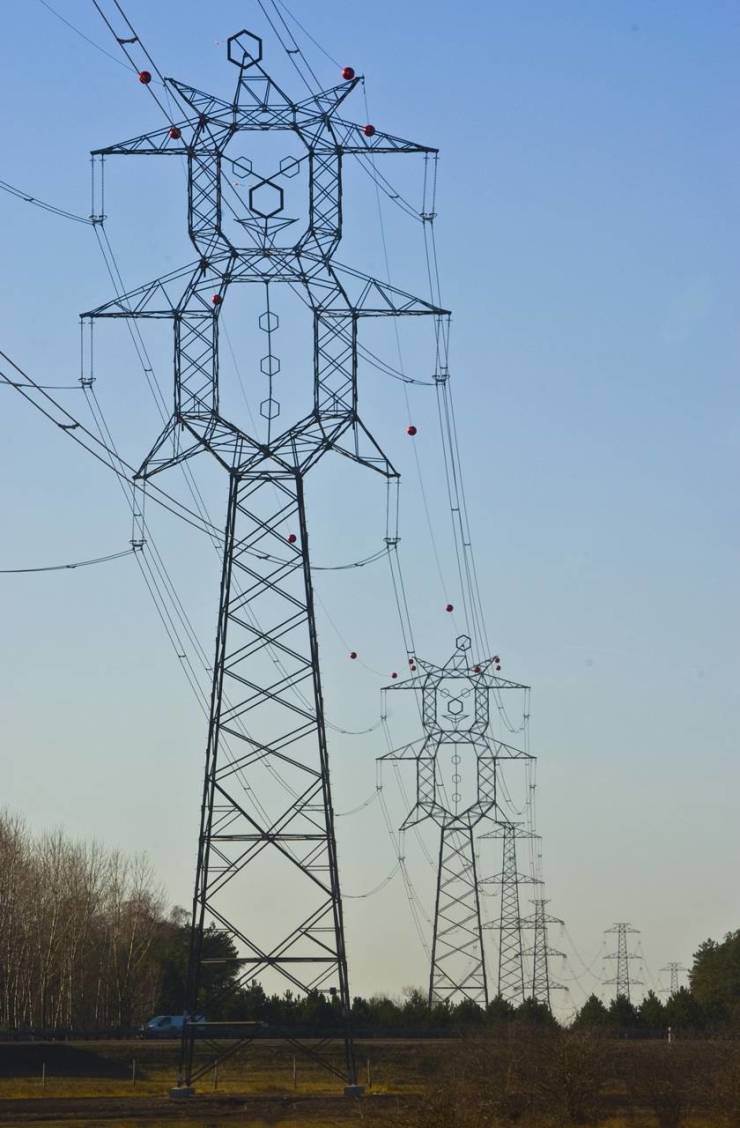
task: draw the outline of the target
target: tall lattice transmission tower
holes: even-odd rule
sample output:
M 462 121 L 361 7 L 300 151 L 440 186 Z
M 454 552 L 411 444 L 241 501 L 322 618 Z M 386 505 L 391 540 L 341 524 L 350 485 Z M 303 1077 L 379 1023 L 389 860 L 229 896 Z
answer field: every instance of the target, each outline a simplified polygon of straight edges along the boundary
M 660 969 L 661 973 L 667 973 L 669 977 L 669 987 L 666 989 L 668 994 L 673 995 L 680 989 L 680 978 L 682 974 L 686 973 L 687 969 L 679 962 L 669 962 L 667 965 Z
M 481 880 L 481 886 L 500 885 L 499 919 L 484 926 L 498 932 L 497 975 L 497 995 L 515 1005 L 522 1003 L 529 993 L 529 984 L 525 969 L 525 950 L 523 940 L 524 927 L 521 908 L 520 887 L 526 885 L 541 885 L 539 879 L 519 871 L 517 844 L 520 840 L 532 837 L 531 833 L 524 832 L 515 824 L 504 823 L 493 831 L 483 835 L 483 839 L 497 839 L 501 841 L 501 871 L 493 876 Z
M 549 942 L 548 925 L 563 925 L 564 921 L 547 913 L 548 900 L 541 898 L 532 899 L 533 912 L 527 917 L 521 920 L 521 927 L 532 931 L 533 937 L 532 945 L 525 953 L 531 957 L 531 978 L 528 985 L 530 997 L 551 1008 L 551 992 L 555 990 L 567 990 L 564 986 L 553 980 L 551 975 L 550 962 L 553 957 L 565 958 L 565 954 L 553 948 Z
M 630 962 L 639 959 L 638 954 L 629 950 L 629 934 L 639 934 L 639 930 L 635 929 L 627 922 L 617 922 L 609 929 L 605 930 L 605 935 L 616 934 L 616 951 L 605 956 L 606 959 L 616 961 L 616 975 L 611 979 L 605 981 L 605 985 L 613 985 L 617 988 L 615 993 L 617 997 L 621 996 L 631 1001 L 631 986 L 641 985 L 641 981 L 636 979 L 631 973 Z
M 322 1044 L 296 1040 L 352 1088 L 356 1084 L 346 953 L 304 489 L 305 478 L 330 451 L 392 480 L 398 475 L 360 418 L 358 400 L 358 343 L 364 318 L 426 315 L 446 319 L 446 311 L 333 260 L 342 235 L 342 171 L 346 157 L 435 152 L 423 146 L 344 119 L 339 109 L 361 80 L 346 67 L 340 85 L 295 101 L 262 66 L 263 41 L 244 30 L 228 38 L 227 55 L 237 72 L 234 96 L 229 101 L 172 79 L 164 80 L 177 111 L 169 126 L 96 151 L 98 160 L 114 155 L 179 156 L 187 163 L 187 222 L 196 261 L 111 301 L 82 317 L 162 319 L 171 323 L 174 337 L 174 397 L 171 416 L 136 475 L 144 481 L 205 451 L 229 482 L 194 897 L 185 1011 L 194 1016 L 199 1008 L 204 929 L 214 926 L 238 951 L 229 992 L 258 977 L 300 993 L 320 992 L 332 1000 L 343 1057 L 340 1064 Z M 262 419 L 259 435 L 224 415 L 219 386 L 219 321 L 236 288 L 255 305 L 254 338 L 264 342 Z M 311 317 L 312 341 L 306 367 L 313 374 L 293 421 L 279 426 L 276 290 Z M 195 1023 L 189 1022 L 183 1036 L 178 1086 L 186 1093 L 225 1051 L 217 1043 L 209 1060 L 194 1059 Z
M 497 816 L 497 771 L 500 760 L 527 760 L 529 755 L 494 738 L 490 730 L 489 696 L 500 691 L 524 690 L 528 687 L 499 677 L 497 660 L 471 661 L 471 641 L 466 635 L 457 638 L 455 652 L 443 667 L 415 658 L 413 668 L 422 672 L 387 687 L 384 691 L 411 690 L 420 693 L 424 737 L 387 754 L 381 760 L 414 761 L 416 768 L 416 803 L 402 825 L 402 831 L 430 818 L 439 828 L 439 846 L 428 1003 L 469 1000 L 483 1006 L 488 1004 L 488 982 L 483 937 L 474 832 L 483 819 Z

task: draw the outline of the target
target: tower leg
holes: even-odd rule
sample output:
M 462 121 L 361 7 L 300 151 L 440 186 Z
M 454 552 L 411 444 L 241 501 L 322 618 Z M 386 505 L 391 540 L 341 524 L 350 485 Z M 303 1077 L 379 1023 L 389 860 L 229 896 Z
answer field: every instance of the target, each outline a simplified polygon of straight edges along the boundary
M 441 828 L 429 995 L 429 1004 L 462 998 L 469 999 L 484 1008 L 488 1003 L 488 994 L 473 832 L 471 828 L 452 825 Z
M 499 923 L 498 995 L 515 1005 L 524 1001 L 524 969 L 519 886 L 520 877 L 517 862 L 516 831 L 514 827 L 504 827 L 502 834 L 502 852 L 501 893 Z
M 217 1031 L 226 1001 L 231 1003 L 250 982 L 258 980 L 268 993 L 286 990 L 312 998 L 316 1027 L 344 1046 L 340 1065 L 323 1047 L 319 1052 L 293 1029 L 285 1033 L 350 1087 L 356 1085 L 344 932 L 302 476 L 276 469 L 274 465 L 242 475 L 232 471 L 229 491 L 194 896 L 185 1012 L 194 1017 L 208 1005 L 208 1030 Z M 224 1043 L 205 1064 L 193 1060 L 198 1027 L 188 1023 L 182 1036 L 179 1084 L 187 1089 L 221 1057 L 234 1052 L 234 1042 Z M 222 1032 L 241 1035 L 245 1045 L 257 1033 L 252 1026 L 229 1021 Z

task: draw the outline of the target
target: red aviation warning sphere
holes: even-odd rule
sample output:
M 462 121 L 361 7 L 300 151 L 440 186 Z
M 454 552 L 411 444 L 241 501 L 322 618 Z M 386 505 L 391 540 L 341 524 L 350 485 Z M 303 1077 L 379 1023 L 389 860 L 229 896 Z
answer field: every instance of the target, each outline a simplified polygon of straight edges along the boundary
M 479 665 L 474 667 L 474 672 L 478 674 L 482 673 L 481 672 L 481 668 Z
M 355 660 L 353 659 L 357 659 L 358 655 L 356 651 L 351 651 L 349 655 L 350 659 Z
M 146 70 L 141 70 L 138 75 L 139 82 L 147 86 L 152 80 L 152 76 L 150 72 Z
M 406 434 L 412 437 L 417 434 L 417 427 L 413 425 L 409 425 L 406 429 Z
M 370 124 L 366 124 L 363 128 L 363 133 L 366 137 L 370 138 L 374 136 L 376 131 L 374 125 Z
M 398 673 L 396 672 L 392 672 L 391 677 L 393 679 L 397 679 L 398 675 Z
M 451 603 L 447 603 L 445 607 L 446 612 L 450 613 L 454 611 L 454 607 Z
M 173 126 L 169 129 L 169 138 L 176 140 L 180 139 L 182 135 L 179 127 Z
M 350 66 L 346 66 L 342 68 L 341 75 L 342 78 L 347 81 L 354 79 L 355 75 L 354 69 Z
M 223 298 L 220 294 L 217 293 L 212 295 L 211 300 L 212 304 L 215 306 L 222 304 Z
M 498 655 L 494 655 L 493 660 L 494 663 L 500 663 L 501 660 L 499 656 Z
M 290 544 L 294 544 L 296 542 L 297 538 L 295 534 L 294 533 L 290 533 L 287 538 L 287 542 Z

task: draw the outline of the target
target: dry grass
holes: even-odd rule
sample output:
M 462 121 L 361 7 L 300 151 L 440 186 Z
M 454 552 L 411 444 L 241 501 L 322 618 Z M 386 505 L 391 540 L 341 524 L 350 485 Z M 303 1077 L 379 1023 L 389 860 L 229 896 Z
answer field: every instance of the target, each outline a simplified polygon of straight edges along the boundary
M 107 1042 L 4 1045 L 0 1054 L 0 1100 L 41 1097 L 133 1097 L 162 1096 L 174 1083 L 177 1070 L 177 1044 L 168 1042 Z M 296 1088 L 293 1082 L 293 1052 L 282 1044 L 261 1043 L 245 1050 L 200 1079 L 196 1087 L 199 1093 L 270 1095 L 302 1094 L 335 1095 L 342 1085 L 308 1057 L 296 1055 Z M 358 1046 L 358 1067 L 361 1082 L 366 1085 L 369 1059 L 372 1092 L 421 1093 L 427 1077 L 435 1075 L 445 1054 L 444 1043 L 375 1043 Z M 208 1062 L 208 1055 L 199 1047 L 198 1061 Z M 132 1080 L 132 1061 L 136 1059 L 136 1084 Z M 42 1085 L 42 1065 L 46 1065 L 46 1081 Z
M 135 1128 L 223 1128 L 245 1119 L 244 1105 L 232 1098 L 240 1095 L 255 1104 L 248 1121 L 251 1128 L 355 1128 L 360 1122 L 368 1128 L 558 1128 L 568 1125 L 605 1128 L 738 1128 L 740 1060 L 734 1043 L 684 1043 L 670 1047 L 657 1043 L 619 1043 L 573 1036 L 557 1037 L 522 1031 L 517 1034 L 455 1042 L 370 1042 L 357 1046 L 360 1081 L 366 1083 L 366 1062 L 370 1060 L 373 1094 L 394 1094 L 393 1101 L 323 1102 L 313 1098 L 336 1098 L 342 1086 L 307 1058 L 297 1057 L 297 1086 L 293 1087 L 293 1052 L 281 1043 L 259 1043 L 220 1066 L 218 1076 L 206 1074 L 195 1088 L 204 1101 L 196 1107 L 172 1107 L 165 1097 L 176 1075 L 177 1045 L 153 1042 L 12 1045 L 0 1046 L 0 1101 L 47 1101 L 23 1123 L 41 1123 L 42 1116 L 65 1116 L 80 1128 Z M 89 1105 L 74 1110 L 75 1100 L 101 1098 L 99 1119 Z M 17 1124 L 8 1105 L 0 1113 L 0 1122 Z M 131 1084 L 131 1061 L 137 1061 L 136 1085 Z M 46 1086 L 41 1084 L 41 1065 L 46 1062 Z

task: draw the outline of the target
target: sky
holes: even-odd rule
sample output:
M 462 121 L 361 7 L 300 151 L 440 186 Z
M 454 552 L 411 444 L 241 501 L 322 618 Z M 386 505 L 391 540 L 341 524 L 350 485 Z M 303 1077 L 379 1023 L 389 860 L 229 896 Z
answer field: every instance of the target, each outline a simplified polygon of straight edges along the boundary
M 454 311 L 451 368 L 466 493 L 489 633 L 506 675 L 532 686 L 531 750 L 538 758 L 537 813 L 550 911 L 566 923 L 550 939 L 569 956 L 554 976 L 570 988 L 557 1005 L 567 1014 L 601 979 L 606 929 L 622 920 L 639 929 L 647 987 L 670 960 L 688 965 L 700 941 L 738 927 L 736 885 L 738 846 L 738 505 L 738 146 L 740 3 L 642 1 L 442 5 L 439 0 L 310 5 L 294 0 L 294 10 L 327 55 L 308 42 L 307 53 L 325 87 L 336 83 L 338 62 L 366 75 L 367 102 L 356 92 L 346 116 L 440 148 L 436 225 L 444 302 Z M 190 902 L 206 726 L 133 559 L 129 556 L 91 569 L 0 577 L 3 803 L 39 833 L 60 825 L 70 835 L 149 855 L 172 903 Z M 425 957 L 397 874 L 394 852 L 375 793 L 380 688 L 403 656 L 387 574 L 374 567 L 316 576 L 326 695 L 333 725 L 366 735 L 331 734 L 332 778 L 338 812 L 338 832 L 352 990 L 394 992 L 426 981 Z M 0 178 L 72 212 L 89 215 L 89 151 L 163 124 L 136 76 L 77 35 L 38 0 L 4 11 L 0 95 L 7 108 Z M 7 388 L 0 390 L 2 569 L 92 558 L 127 548 L 131 523 L 115 478 Z M 40 382 L 73 386 L 57 395 L 80 418 L 90 418 L 79 386 L 79 314 L 113 295 L 92 230 L 0 193 L 3 349 Z M 376 434 L 402 474 L 401 552 L 420 654 L 443 663 L 465 625 L 443 606 L 459 602 L 432 390 L 368 372 L 360 394 Z M 181 171 L 161 162 L 109 161 L 106 177 L 106 229 L 129 288 L 190 261 Z M 257 4 L 129 1 L 125 8 L 163 73 L 216 93 L 231 91 L 224 40 L 242 27 L 265 32 Z M 420 229 L 386 199 L 379 201 L 356 170 L 348 174 L 344 261 L 426 297 Z M 377 483 L 332 464 L 318 472 L 310 491 L 315 561 L 359 560 L 382 545 L 384 499 Z M 140 462 L 156 436 L 156 420 L 132 346 L 119 326 L 97 331 L 96 392 L 124 457 Z M 148 514 L 159 549 L 207 654 L 213 649 L 219 561 L 201 536 L 150 506 Z M 264 394 L 253 362 L 254 334 L 237 318 L 229 323 L 237 364 L 225 363 L 237 411 L 239 368 L 253 409 Z M 56 0 L 57 11 L 118 60 L 117 47 L 87 0 Z M 429 342 L 415 326 L 400 326 L 401 356 L 407 375 L 430 379 Z M 408 840 L 408 865 L 425 911 L 431 913 L 432 875 L 419 841 Z M 290 308 L 284 316 L 283 365 L 300 373 L 304 326 Z M 400 161 L 385 172 L 417 201 L 424 169 Z M 162 388 L 170 386 L 168 339 L 154 331 L 147 338 Z M 214 515 L 224 511 L 225 485 L 207 466 L 197 469 Z M 299 81 L 267 29 L 266 57 L 293 92 Z M 382 789 L 395 824 L 406 814 L 393 775 Z M 379 329 L 375 347 L 398 365 L 397 342 Z M 523 795 L 523 778 L 510 774 L 511 792 Z

